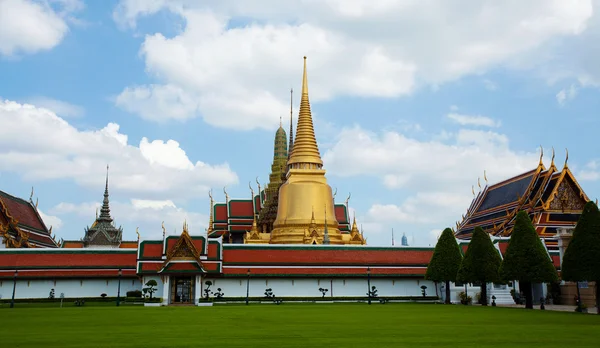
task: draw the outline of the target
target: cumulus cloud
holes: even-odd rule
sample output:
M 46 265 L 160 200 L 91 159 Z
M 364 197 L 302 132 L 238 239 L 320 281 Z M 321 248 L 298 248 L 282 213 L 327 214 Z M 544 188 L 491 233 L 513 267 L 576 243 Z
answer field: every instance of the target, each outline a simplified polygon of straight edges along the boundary
M 26 103 L 34 105 L 38 107 L 45 108 L 55 113 L 59 116 L 65 118 L 75 118 L 83 116 L 85 114 L 85 110 L 83 107 L 60 100 L 52 98 L 41 96 L 37 96 L 26 99 Z
M 236 183 L 238 179 L 227 163 L 212 165 L 200 161 L 192 162 L 176 140 L 150 140 L 143 138 L 138 146 L 129 144 L 127 135 L 122 133 L 118 124 L 110 123 L 100 130 L 79 130 L 49 110 L 31 105 L 8 101 L 0 101 L 0 170 L 19 173 L 28 180 L 71 179 L 81 185 L 97 188 L 102 187 L 104 180 L 104 167 L 107 163 L 111 165 L 111 187 L 125 192 L 136 193 L 143 198 L 167 198 L 173 195 L 184 198 L 206 193 L 209 187 L 226 185 Z
M 122 225 L 124 229 L 124 239 L 134 240 L 137 238 L 135 231 L 138 227 L 142 238 L 149 239 L 162 238 L 162 230 L 161 226 L 163 221 L 167 234 L 181 234 L 183 223 L 187 222 L 191 235 L 204 235 L 208 222 L 208 215 L 189 211 L 177 206 L 171 200 L 154 200 L 132 199 L 128 202 L 120 201 L 110 201 L 111 214 L 117 225 Z M 93 223 L 96 211 L 101 207 L 101 202 L 87 202 L 76 204 L 63 202 L 50 209 L 53 214 L 64 217 L 74 217 L 87 220 L 89 226 Z M 78 230 L 61 231 L 61 237 L 65 239 L 78 239 L 83 237 L 84 228 Z
M 83 9 L 83 3 L 78 0 L 56 0 L 42 1 L 20 0 L 1 0 L 0 5 L 0 55 L 11 56 L 21 53 L 34 53 L 39 51 L 51 49 L 60 43 L 69 30 L 67 22 L 71 17 L 72 12 Z
M 496 121 L 491 118 L 485 116 L 477 115 L 467 115 L 455 113 L 447 113 L 447 118 L 460 125 L 482 126 L 489 127 L 499 127 L 501 123 L 500 121 Z
M 159 32 L 146 36 L 140 50 L 148 72 L 158 82 L 154 85 L 126 87 L 117 98 L 117 105 L 150 120 L 181 119 L 200 116 L 214 126 L 242 129 L 260 127 L 271 128 L 287 108 L 287 88 L 292 82 L 297 90 L 300 83 L 302 56 L 309 56 L 309 77 L 312 101 L 327 100 L 337 96 L 362 96 L 395 97 L 410 94 L 419 86 L 428 85 L 436 86 L 472 74 L 481 74 L 493 68 L 515 65 L 512 61 L 517 57 L 536 50 L 555 38 L 569 38 L 583 34 L 593 13 L 591 0 L 570 2 L 537 0 L 490 3 L 463 1 L 458 3 L 411 1 L 341 1 L 337 0 L 292 2 L 264 1 L 171 1 L 159 0 L 146 2 L 122 0 L 115 9 L 112 17 L 123 27 L 135 28 L 138 19 L 165 10 L 176 14 L 182 18 L 182 30 L 170 38 Z M 234 25 L 239 18 L 244 24 Z
M 58 217 L 53 215 L 49 215 L 38 209 L 38 213 L 39 213 L 44 223 L 47 227 L 48 228 L 52 227 L 54 233 L 55 232 L 61 229 L 63 225 L 63 220 Z
M 529 152 L 517 152 L 510 148 L 508 139 L 505 135 L 489 131 L 471 130 L 462 129 L 439 140 L 418 140 L 397 132 L 385 131 L 378 134 L 356 126 L 341 131 L 335 144 L 324 154 L 323 159 L 330 176 L 350 177 L 365 176 L 379 180 L 386 188 L 399 191 L 400 199 L 374 203 L 362 218 L 363 223 L 373 224 L 375 231 L 388 231 L 395 226 L 421 231 L 435 228 L 452 227 L 465 211 L 472 199 L 472 187 L 478 191 L 478 177 L 484 186 L 483 174 L 485 170 L 490 184 L 532 169 L 538 164 L 539 154 L 533 149 Z M 436 242 L 426 233 L 415 237 L 417 244 L 424 245 Z
M 567 101 L 573 100 L 576 96 L 578 91 L 577 87 L 573 84 L 568 88 L 565 88 L 560 91 L 556 94 L 556 99 L 559 105 L 563 106 L 564 105 L 565 105 Z

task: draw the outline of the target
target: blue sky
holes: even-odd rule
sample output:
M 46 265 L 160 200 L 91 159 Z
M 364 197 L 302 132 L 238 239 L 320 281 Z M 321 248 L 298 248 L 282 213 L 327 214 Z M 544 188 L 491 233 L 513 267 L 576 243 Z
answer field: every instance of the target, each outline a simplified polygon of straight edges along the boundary
M 596 139 L 599 122 L 600 50 L 595 45 L 600 34 L 599 1 L 548 2 L 542 1 L 493 3 L 485 1 L 432 2 L 344 0 L 290 2 L 285 5 L 272 1 L 158 1 L 0 0 L 0 161 L 0 189 L 27 199 L 33 186 L 46 222 L 63 239 L 79 239 L 94 218 L 95 207 L 101 203 L 106 163 L 110 164 L 112 213 L 128 239 L 135 239 L 136 226 L 145 239 L 161 235 L 161 220 L 173 232 L 187 219 L 192 233 L 202 234 L 208 219 L 208 189 L 213 188 L 216 200 L 224 200 L 223 186 L 232 198 L 249 197 L 248 182 L 268 181 L 274 136 L 281 116 L 289 129 L 289 88 L 300 90 L 303 54 L 308 56 L 309 89 L 317 136 L 329 183 L 338 193 L 336 201 L 343 202 L 351 191 L 350 204 L 371 245 L 389 245 L 392 227 L 398 237 L 405 232 L 413 245 L 432 245 L 438 232 L 461 218 L 472 197 L 471 188 L 486 171 L 490 184 L 535 167 L 542 144 L 548 166 L 552 147 L 556 148 L 556 161 L 561 167 L 568 147 L 569 163 L 589 197 L 597 198 L 600 185 Z M 300 99 L 295 95 L 294 119 Z

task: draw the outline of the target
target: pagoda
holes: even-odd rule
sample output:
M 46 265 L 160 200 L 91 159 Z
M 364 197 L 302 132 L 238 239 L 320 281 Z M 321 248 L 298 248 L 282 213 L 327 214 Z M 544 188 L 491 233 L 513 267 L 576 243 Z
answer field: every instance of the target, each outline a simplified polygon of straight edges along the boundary
M 539 163 L 534 169 L 492 185 L 488 186 L 486 177 L 486 183 L 482 190 L 476 194 L 473 190 L 474 198 L 461 222 L 457 222 L 455 236 L 460 239 L 470 239 L 475 227 L 479 226 L 492 235 L 498 237 L 510 237 L 515 222 L 516 214 L 523 209 L 528 213 L 538 234 L 542 238 L 549 249 L 558 250 L 558 229 L 569 228 L 574 228 L 582 212 L 584 205 L 589 199 L 579 184 L 568 166 L 568 152 L 563 168 L 558 170 L 554 162 L 554 150 L 550 166 L 546 168 L 542 162 L 543 150 Z
M 293 113 L 290 107 L 290 124 L 289 147 L 287 145 L 287 135 L 281 123 L 275 134 L 273 157 L 269 182 L 262 190 L 258 181 L 258 194 L 250 187 L 252 199 L 230 199 L 225 189 L 225 203 L 214 204 L 210 193 L 211 207 L 209 225 L 207 231 L 209 238 L 223 237 L 224 243 L 241 244 L 366 244 L 363 234 L 359 231 L 355 220 L 351 223 L 348 213 L 348 198 L 344 204 L 334 203 L 335 195 L 327 182 L 315 135 L 309 100 L 306 61 L 304 56 L 304 65 L 300 108 L 295 138 L 293 134 L 292 117 Z M 294 101 L 290 98 L 291 106 Z
M 113 219 L 110 214 L 108 184 L 108 165 L 107 167 L 107 171 L 105 188 L 103 202 L 99 215 L 94 222 L 91 227 L 86 227 L 85 231 L 85 235 L 82 240 L 84 248 L 91 247 L 104 247 L 117 248 L 121 245 L 123 231 L 122 227 L 116 228 Z

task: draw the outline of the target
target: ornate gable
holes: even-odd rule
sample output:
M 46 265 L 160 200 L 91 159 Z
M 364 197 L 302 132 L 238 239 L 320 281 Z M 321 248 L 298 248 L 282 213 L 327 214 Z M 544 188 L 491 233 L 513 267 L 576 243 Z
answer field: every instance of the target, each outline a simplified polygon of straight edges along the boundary
M 159 272 L 170 271 L 175 270 L 172 264 L 177 261 L 189 261 L 194 265 L 193 269 L 195 269 L 204 272 L 204 268 L 200 259 L 200 253 L 195 246 L 188 232 L 187 224 L 184 222 L 183 232 L 173 247 L 168 251 L 166 259 Z
M 563 173 L 559 179 L 546 205 L 546 209 L 556 211 L 581 211 L 587 201 L 587 197 L 576 182 L 569 169 L 565 168 Z

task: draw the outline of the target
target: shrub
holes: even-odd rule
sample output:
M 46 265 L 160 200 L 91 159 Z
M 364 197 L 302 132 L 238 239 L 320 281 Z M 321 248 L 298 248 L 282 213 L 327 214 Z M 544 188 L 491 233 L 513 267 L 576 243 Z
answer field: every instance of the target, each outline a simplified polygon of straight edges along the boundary
M 142 291 L 140 290 L 134 290 L 130 291 L 127 291 L 126 296 L 127 297 L 136 298 L 134 297 L 141 298 L 142 296 Z

